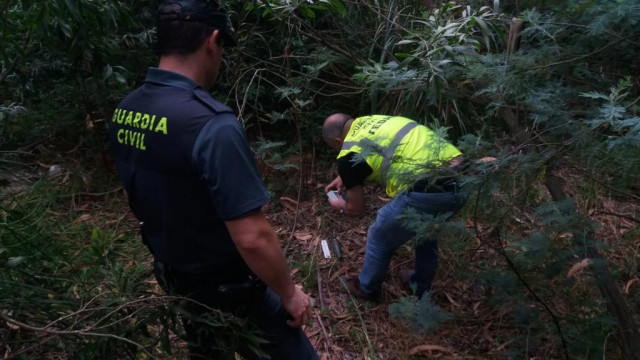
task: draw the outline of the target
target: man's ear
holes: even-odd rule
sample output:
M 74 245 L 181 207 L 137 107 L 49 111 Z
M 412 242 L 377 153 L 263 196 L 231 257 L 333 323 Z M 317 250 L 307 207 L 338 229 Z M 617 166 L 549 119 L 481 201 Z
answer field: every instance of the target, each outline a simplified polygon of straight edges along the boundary
M 339 138 L 341 137 L 337 137 L 333 139 L 333 144 L 336 149 L 341 149 L 343 144 L 343 139 Z
M 217 47 L 219 48 L 221 43 L 221 34 L 218 30 L 214 30 L 211 34 L 207 39 L 206 41 L 207 47 L 208 49 L 212 50 Z

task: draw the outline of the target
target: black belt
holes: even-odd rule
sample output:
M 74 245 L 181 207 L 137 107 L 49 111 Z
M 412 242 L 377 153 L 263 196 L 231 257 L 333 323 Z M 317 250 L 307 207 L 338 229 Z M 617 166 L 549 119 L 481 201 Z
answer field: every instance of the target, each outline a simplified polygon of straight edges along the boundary
M 214 273 L 206 274 L 183 272 L 156 260 L 155 265 L 156 277 L 161 288 L 168 294 L 175 296 L 185 296 L 205 305 L 238 315 L 256 311 L 258 302 L 262 301 L 267 287 L 260 279 L 249 273 L 239 281 L 235 279 L 225 280 Z M 201 312 L 202 308 L 189 303 L 188 309 L 196 314 Z
M 444 177 L 446 178 L 432 179 L 426 179 L 420 180 L 413 185 L 410 189 L 410 191 L 424 193 L 440 193 L 457 192 L 458 188 L 457 177 Z
M 239 266 L 231 268 L 227 265 L 224 271 L 200 273 L 182 270 L 156 260 L 155 259 L 157 269 L 159 270 L 165 275 L 177 280 L 179 279 L 202 283 L 214 287 L 229 284 L 238 284 L 248 282 L 252 282 L 258 278 L 254 275 L 244 266 Z

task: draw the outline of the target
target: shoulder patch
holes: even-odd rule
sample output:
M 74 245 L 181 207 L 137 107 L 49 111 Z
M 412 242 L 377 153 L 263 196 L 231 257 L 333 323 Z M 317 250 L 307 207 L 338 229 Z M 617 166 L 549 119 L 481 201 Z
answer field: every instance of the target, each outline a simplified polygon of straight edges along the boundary
M 216 100 L 206 91 L 201 87 L 199 86 L 193 89 L 193 93 L 196 99 L 203 104 L 217 113 L 233 113 L 232 109 L 226 105 Z

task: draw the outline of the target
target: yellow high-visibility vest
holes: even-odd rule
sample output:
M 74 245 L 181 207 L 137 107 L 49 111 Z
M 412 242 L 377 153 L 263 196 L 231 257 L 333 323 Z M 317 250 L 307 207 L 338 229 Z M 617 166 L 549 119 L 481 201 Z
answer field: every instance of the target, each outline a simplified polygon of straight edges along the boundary
M 390 197 L 394 197 L 397 193 L 408 189 L 419 175 L 427 172 L 462 154 L 456 147 L 439 137 L 432 130 L 406 117 L 381 115 L 371 115 L 354 119 L 348 134 L 344 140 L 338 159 L 352 152 L 360 154 L 365 146 L 370 153 L 365 159 L 366 163 L 374 170 L 366 179 L 384 185 L 386 192 Z

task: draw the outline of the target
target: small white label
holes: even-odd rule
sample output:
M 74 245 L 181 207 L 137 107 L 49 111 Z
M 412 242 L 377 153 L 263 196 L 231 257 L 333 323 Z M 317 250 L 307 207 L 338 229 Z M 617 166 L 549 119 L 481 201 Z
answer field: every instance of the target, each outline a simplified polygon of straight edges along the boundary
M 322 251 L 323 249 L 324 258 L 331 258 L 331 255 L 328 244 L 326 240 L 322 240 L 321 243 Z

